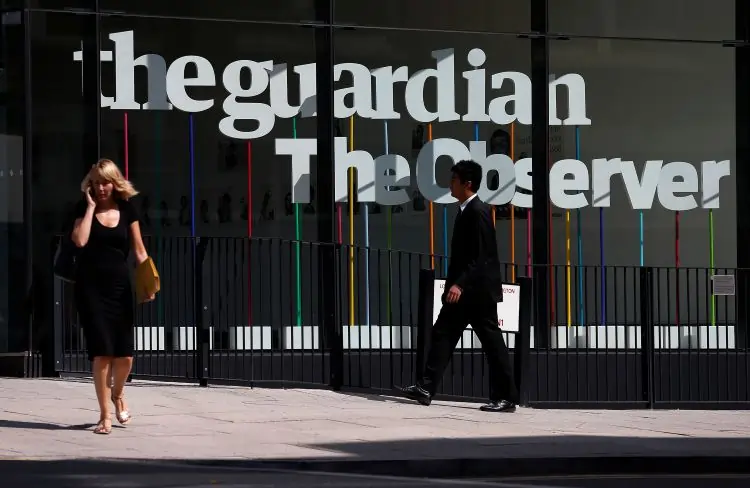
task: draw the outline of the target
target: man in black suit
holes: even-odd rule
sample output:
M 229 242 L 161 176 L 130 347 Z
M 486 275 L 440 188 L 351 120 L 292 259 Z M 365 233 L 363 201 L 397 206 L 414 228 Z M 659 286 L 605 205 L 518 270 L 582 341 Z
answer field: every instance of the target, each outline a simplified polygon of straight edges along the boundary
M 448 273 L 442 298 L 442 308 L 432 330 L 432 339 L 423 377 L 416 384 L 402 389 L 406 396 L 424 405 L 429 405 L 463 331 L 470 324 L 481 342 L 483 351 L 489 366 L 490 392 L 490 402 L 480 408 L 484 411 L 495 412 L 515 412 L 519 395 L 514 380 L 508 351 L 498 324 L 497 305 L 502 299 L 502 284 L 496 237 L 491 207 L 479 199 L 476 193 L 480 186 L 483 173 L 482 167 L 474 161 L 461 161 L 453 166 L 450 187 L 451 195 L 459 201 L 460 209 L 454 225 Z

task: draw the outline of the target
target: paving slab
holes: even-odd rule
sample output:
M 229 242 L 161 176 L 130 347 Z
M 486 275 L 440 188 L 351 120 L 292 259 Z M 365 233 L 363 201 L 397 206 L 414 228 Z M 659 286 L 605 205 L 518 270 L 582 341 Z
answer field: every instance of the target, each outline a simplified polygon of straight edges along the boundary
M 481 413 L 474 404 L 437 401 L 427 408 L 397 397 L 340 393 L 326 390 L 274 389 L 187 385 L 136 381 L 126 387 L 126 395 L 134 420 L 125 428 L 115 423 L 111 436 L 96 436 L 90 432 L 99 415 L 92 385 L 88 380 L 0 379 L 0 460 L 34 460 L 38 461 L 102 459 L 260 467 L 291 467 L 295 469 L 348 471 L 365 473 L 449 476 L 492 476 L 546 472 L 642 470 L 673 472 L 677 469 L 743 472 L 750 468 L 750 411 L 545 410 L 522 408 L 513 414 Z

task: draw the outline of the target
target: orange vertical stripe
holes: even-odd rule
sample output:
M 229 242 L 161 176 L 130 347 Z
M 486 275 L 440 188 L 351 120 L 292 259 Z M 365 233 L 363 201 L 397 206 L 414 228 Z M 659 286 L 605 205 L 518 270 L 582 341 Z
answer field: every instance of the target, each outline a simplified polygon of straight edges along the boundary
M 555 323 L 556 309 L 556 295 L 557 289 L 554 269 L 552 265 L 553 261 L 553 228 L 552 209 L 551 204 L 548 203 L 549 209 L 548 216 L 549 250 L 548 258 L 550 279 L 550 289 L 551 293 L 549 307 L 550 311 L 551 325 Z M 551 154 L 548 154 L 548 172 L 551 167 Z

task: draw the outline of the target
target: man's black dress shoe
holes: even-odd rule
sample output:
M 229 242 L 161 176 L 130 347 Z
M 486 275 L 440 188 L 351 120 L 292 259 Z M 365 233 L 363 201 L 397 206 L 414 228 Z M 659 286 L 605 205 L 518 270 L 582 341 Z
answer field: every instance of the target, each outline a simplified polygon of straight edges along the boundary
M 512 403 L 505 400 L 498 401 L 492 401 L 487 404 L 480 407 L 480 411 L 491 412 L 498 412 L 511 413 L 516 411 L 516 405 Z
M 416 401 L 423 405 L 428 406 L 431 404 L 431 395 L 424 389 L 418 385 L 412 385 L 405 387 L 399 387 L 399 390 L 408 398 Z

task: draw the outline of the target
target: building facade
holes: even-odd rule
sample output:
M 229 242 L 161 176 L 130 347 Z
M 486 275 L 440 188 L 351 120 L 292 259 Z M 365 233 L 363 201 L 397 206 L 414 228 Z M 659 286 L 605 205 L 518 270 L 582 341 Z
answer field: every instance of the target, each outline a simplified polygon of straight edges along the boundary
M 499 246 L 512 278 L 530 273 L 536 279 L 537 323 L 581 325 L 622 321 L 614 309 L 630 294 L 629 281 L 618 287 L 616 275 L 598 274 L 604 267 L 677 267 L 704 271 L 750 267 L 742 243 L 750 239 L 744 183 L 750 181 L 749 11 L 741 1 L 548 0 L 384 1 L 377 5 L 331 0 L 287 0 L 239 8 L 237 2 L 80 0 L 2 1 L 2 159 L 0 163 L 0 353 L 45 348 L 51 327 L 51 260 L 55 239 L 79 197 L 78 182 L 99 156 L 114 159 L 136 186 L 144 232 L 161 243 L 187 238 L 277 239 L 353 245 L 366 264 L 351 265 L 352 292 L 328 296 L 325 276 L 305 277 L 303 271 L 334 266 L 337 257 L 309 253 L 278 267 L 298 280 L 284 299 L 305 301 L 312 321 L 324 322 L 335 308 L 343 323 L 368 325 L 387 312 L 376 275 L 386 269 L 367 261 L 367 248 L 425 255 L 441 271 L 456 210 L 446 189 L 451 162 L 472 156 L 488 170 L 481 197 L 495 204 Z M 678 304 L 660 304 L 661 323 L 691 315 L 691 297 Z M 253 262 L 237 257 L 238 280 L 250 280 Z M 392 298 L 390 284 L 388 303 L 415 299 L 406 287 Z M 705 280 L 691 294 L 710 294 Z M 346 179 L 350 165 L 356 168 L 356 180 Z M 736 322 L 734 307 L 722 319 Z M 676 274 L 676 287 L 689 276 Z

